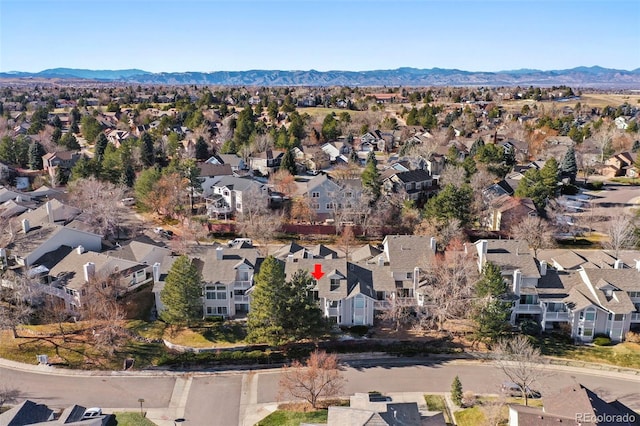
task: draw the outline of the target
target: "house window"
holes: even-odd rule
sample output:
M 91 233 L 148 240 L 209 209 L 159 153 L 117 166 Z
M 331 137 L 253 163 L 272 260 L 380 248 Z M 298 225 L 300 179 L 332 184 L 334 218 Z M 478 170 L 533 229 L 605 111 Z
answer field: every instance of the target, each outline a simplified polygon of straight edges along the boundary
M 319 192 L 312 192 L 311 195 L 312 198 L 319 198 L 320 194 Z
M 629 297 L 633 298 L 638 297 L 640 297 L 640 292 L 630 291 L 632 292 L 628 292 Z
M 236 208 L 237 210 L 241 210 L 242 208 L 242 204 L 240 203 L 236 203 Z
M 520 298 L 520 304 L 523 305 L 533 305 L 537 304 L 537 296 L 535 295 L 521 295 Z
M 413 277 L 413 273 L 411 272 L 407 272 L 406 275 L 406 279 L 412 279 Z
M 238 272 L 238 279 L 241 281 L 248 281 L 249 279 L 249 271 L 242 271 L 242 270 Z
M 593 336 L 593 329 L 591 328 L 585 328 L 583 331 L 583 336 L 588 337 Z
M 320 207 L 321 206 L 317 203 L 311 203 L 310 207 L 312 208 L 310 209 L 318 210 Z
M 613 317 L 613 321 L 623 321 L 624 317 L 624 314 L 615 314 Z
M 211 300 L 226 300 L 227 298 L 226 292 L 226 288 L 223 284 L 218 286 L 208 287 L 206 289 L 206 299 Z
M 334 278 L 330 279 L 330 291 L 334 291 L 339 289 L 340 285 L 340 279 L 337 279 Z
M 227 315 L 228 313 L 227 307 L 216 307 L 216 313 L 219 315 Z
M 364 308 L 365 306 L 365 301 L 363 297 L 355 297 L 354 300 L 354 308 Z
M 590 321 L 594 321 L 595 319 L 595 315 L 596 315 L 595 311 L 591 310 L 587 310 L 585 313 L 585 320 Z
M 338 308 L 339 304 L 339 301 L 330 301 L 329 304 L 329 308 Z
M 347 192 L 344 194 L 345 198 L 351 198 L 353 197 L 353 193 L 351 192 Z
M 333 209 L 334 207 L 334 203 L 326 203 L 326 209 Z

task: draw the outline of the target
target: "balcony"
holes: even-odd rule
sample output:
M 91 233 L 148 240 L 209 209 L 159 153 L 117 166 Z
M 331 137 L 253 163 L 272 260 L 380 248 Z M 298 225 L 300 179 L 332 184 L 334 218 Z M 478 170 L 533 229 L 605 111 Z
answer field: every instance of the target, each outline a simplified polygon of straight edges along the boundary
M 249 296 L 243 295 L 234 295 L 234 303 L 239 304 L 245 304 L 249 303 Z
M 542 308 L 540 304 L 539 303 L 533 304 L 522 304 L 516 303 L 514 306 L 514 312 L 517 313 L 542 313 Z
M 556 312 L 546 312 L 544 315 L 544 321 L 561 321 L 565 322 L 569 321 L 569 313 L 565 311 L 558 311 Z
M 252 281 L 244 281 L 236 280 L 234 283 L 234 290 L 246 290 L 252 287 L 251 282 Z

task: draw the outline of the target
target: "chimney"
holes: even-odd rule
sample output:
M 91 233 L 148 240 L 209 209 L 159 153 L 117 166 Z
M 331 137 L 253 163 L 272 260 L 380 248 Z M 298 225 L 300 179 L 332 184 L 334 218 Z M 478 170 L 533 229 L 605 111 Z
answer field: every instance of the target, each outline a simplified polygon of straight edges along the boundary
M 23 199 L 21 195 L 17 195 L 19 196 L 16 196 L 15 200 L 18 204 L 19 203 L 23 202 Z
M 222 247 L 217 247 L 216 250 L 216 260 L 222 260 L 223 258 L 224 248 Z
M 436 241 L 435 237 L 431 237 L 430 240 L 430 247 L 431 249 L 435 254 L 436 250 Z
M 520 270 L 515 270 L 513 273 L 513 287 L 512 289 L 514 294 L 519 295 L 520 295 L 521 279 L 521 275 L 522 275 Z
M 84 272 L 84 277 L 86 282 L 89 282 L 95 275 L 95 265 L 93 262 L 89 262 L 83 265 Z
M 22 220 L 22 228 L 24 233 L 26 234 L 29 232 L 30 228 L 29 220 L 25 218 L 25 219 Z
M 384 267 L 384 257 L 381 253 L 381 256 L 380 254 L 377 260 L 378 266 L 382 267 L 383 265 Z
M 481 269 L 484 265 L 486 260 L 486 255 L 488 251 L 488 241 L 486 240 L 481 240 L 477 242 L 475 242 L 478 253 L 478 259 L 480 267 Z
M 154 282 L 159 282 L 160 280 L 160 268 L 161 264 L 158 262 L 157 262 L 153 264 L 152 268 L 153 274 L 153 278 Z
M 540 274 L 541 276 L 545 276 L 547 272 L 547 262 L 545 261 L 541 261 L 540 264 Z
M 636 259 L 635 261 L 636 267 L 637 270 L 640 271 L 640 260 Z
M 49 200 L 45 203 L 45 207 L 48 217 L 49 223 L 53 223 L 55 222 L 54 219 L 53 209 Z
M 6 249 L 4 248 L 0 248 L 0 269 L 4 269 L 8 264 Z
M 622 260 L 618 259 L 616 259 L 614 265 L 614 269 L 622 269 L 624 268 L 624 264 Z
M 78 255 L 80 255 L 84 253 L 85 251 L 84 247 L 82 245 L 78 245 L 76 249 Z

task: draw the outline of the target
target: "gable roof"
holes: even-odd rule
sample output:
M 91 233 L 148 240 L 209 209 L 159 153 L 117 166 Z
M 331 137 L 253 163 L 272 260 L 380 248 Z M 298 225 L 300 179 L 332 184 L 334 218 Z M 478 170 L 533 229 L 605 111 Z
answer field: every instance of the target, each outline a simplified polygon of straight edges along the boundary
M 19 426 L 28 425 L 48 421 L 53 414 L 53 410 L 49 409 L 46 405 L 36 403 L 30 400 L 26 400 L 21 403 L 8 410 L 0 415 L 0 426 Z
M 576 413 L 582 413 L 591 415 L 594 419 L 599 418 L 623 418 L 623 416 L 629 409 L 621 403 L 613 404 L 606 402 L 591 390 L 580 384 L 576 384 L 561 389 L 556 393 L 544 398 L 544 412 L 553 415 L 571 418 L 575 420 Z M 598 422 L 597 424 L 605 425 L 610 423 L 604 422 Z M 634 423 L 615 423 L 621 425 L 632 424 Z
M 431 247 L 431 238 L 427 236 L 413 235 L 387 235 L 383 241 L 384 250 L 383 254 L 390 265 L 391 271 L 412 271 L 416 266 L 420 266 L 424 267 L 431 263 L 435 254 Z

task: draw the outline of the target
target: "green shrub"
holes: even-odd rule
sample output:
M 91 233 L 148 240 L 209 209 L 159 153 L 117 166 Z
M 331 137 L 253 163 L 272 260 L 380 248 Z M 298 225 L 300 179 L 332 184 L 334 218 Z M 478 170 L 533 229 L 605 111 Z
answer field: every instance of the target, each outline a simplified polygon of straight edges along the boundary
M 519 327 L 521 332 L 526 335 L 533 336 L 540 334 L 541 330 L 541 326 L 535 321 L 531 319 L 526 319 L 520 322 Z
M 599 346 L 607 346 L 611 345 L 611 339 L 607 336 L 606 336 L 598 335 L 600 336 L 596 336 L 593 341 L 594 345 Z
M 589 189 L 596 190 L 600 190 L 603 188 L 604 184 L 604 182 L 600 181 L 592 181 L 594 182 L 589 182 L 588 187 Z

